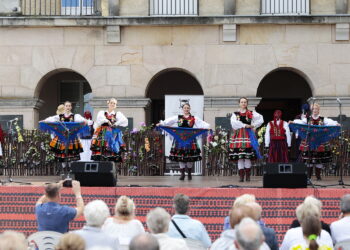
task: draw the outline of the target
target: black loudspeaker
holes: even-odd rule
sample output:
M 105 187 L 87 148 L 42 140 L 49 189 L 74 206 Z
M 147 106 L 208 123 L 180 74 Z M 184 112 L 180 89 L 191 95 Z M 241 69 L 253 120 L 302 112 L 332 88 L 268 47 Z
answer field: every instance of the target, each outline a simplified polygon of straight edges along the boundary
M 264 168 L 263 181 L 263 188 L 307 188 L 307 169 L 305 163 L 267 163 Z
M 117 181 L 116 176 L 117 178 L 116 170 L 114 162 L 104 161 L 93 161 L 89 162 L 77 161 L 72 163 L 71 167 L 71 171 L 74 175 L 75 179 L 76 180 L 80 181 L 81 186 L 107 186 L 112 187 L 116 186 Z

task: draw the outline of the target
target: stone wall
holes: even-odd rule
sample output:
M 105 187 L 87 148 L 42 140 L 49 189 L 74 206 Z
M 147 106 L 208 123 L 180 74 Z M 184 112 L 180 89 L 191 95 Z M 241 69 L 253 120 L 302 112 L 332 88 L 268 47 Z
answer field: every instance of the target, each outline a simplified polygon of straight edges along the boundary
M 178 68 L 187 70 L 199 81 L 206 96 L 220 97 L 255 96 L 260 82 L 268 73 L 280 67 L 292 69 L 302 75 L 309 83 L 314 96 L 350 96 L 350 41 L 340 42 L 334 41 L 334 25 L 259 25 L 239 25 L 238 30 L 237 42 L 222 42 L 222 26 L 217 25 L 207 26 L 179 26 L 165 27 L 135 26 L 121 27 L 121 43 L 108 43 L 106 39 L 106 29 L 101 27 L 13 28 L 0 28 L 0 92 L 1 100 L 27 98 L 37 98 L 44 87 L 45 78 L 50 72 L 72 70 L 84 76 L 91 86 L 95 98 L 107 98 L 113 96 L 119 98 L 145 97 L 146 89 L 152 77 L 162 70 L 170 68 Z M 213 124 L 216 115 L 221 116 L 231 111 L 234 103 L 227 104 L 206 109 L 206 119 Z M 144 120 L 144 106 L 132 107 L 128 104 L 121 107 L 128 116 L 133 116 L 136 124 Z M 36 122 L 36 109 L 28 106 L 25 112 L 18 108 L 16 112 L 23 112 L 27 129 L 32 127 Z M 8 114 L 14 110 L 2 106 L 0 114 Z M 337 106 L 330 106 L 324 110 L 331 113 Z M 350 112 L 345 107 L 344 112 Z

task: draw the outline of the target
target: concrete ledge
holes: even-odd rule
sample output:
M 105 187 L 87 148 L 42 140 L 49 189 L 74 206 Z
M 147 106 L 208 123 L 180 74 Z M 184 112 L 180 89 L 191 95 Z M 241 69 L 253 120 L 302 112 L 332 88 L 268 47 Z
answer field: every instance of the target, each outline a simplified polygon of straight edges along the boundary
M 225 108 L 233 108 L 238 107 L 238 104 L 240 97 L 204 97 L 204 107 L 207 108 L 220 108 L 218 107 Z M 247 106 L 252 107 L 254 107 L 259 104 L 259 103 L 262 98 L 258 97 L 249 97 L 248 95 L 249 105 Z
M 253 16 L 238 16 L 234 15 L 228 16 L 217 16 L 177 17 L 103 17 L 99 16 L 63 17 L 46 16 L 24 17 L 0 17 L 0 26 L 7 27 L 9 26 L 14 27 L 18 26 L 20 27 L 29 26 L 50 27 L 55 26 L 59 27 L 66 26 L 94 26 L 92 27 L 101 26 L 117 25 L 124 26 L 140 26 L 145 25 L 149 26 L 158 25 L 168 26 L 177 25 L 212 25 L 235 24 L 307 24 L 325 24 L 350 23 L 350 14 L 342 14 L 340 15 L 320 15 L 298 16 L 269 16 L 265 15 Z
M 148 98 L 144 98 L 140 97 L 141 98 L 134 97 L 136 98 L 129 97 L 131 98 L 117 98 L 118 103 L 117 106 L 117 107 L 124 108 L 146 108 L 151 102 L 152 101 Z M 106 103 L 109 98 L 93 98 L 93 99 L 89 101 L 89 103 L 92 107 L 100 109 L 107 108 L 107 103 Z
M 26 99 L 15 98 L 11 99 L 1 98 L 0 101 L 0 109 L 6 108 L 7 109 L 17 109 L 15 110 L 22 109 L 39 109 L 43 106 L 44 102 L 43 100 L 36 98 L 24 98 Z

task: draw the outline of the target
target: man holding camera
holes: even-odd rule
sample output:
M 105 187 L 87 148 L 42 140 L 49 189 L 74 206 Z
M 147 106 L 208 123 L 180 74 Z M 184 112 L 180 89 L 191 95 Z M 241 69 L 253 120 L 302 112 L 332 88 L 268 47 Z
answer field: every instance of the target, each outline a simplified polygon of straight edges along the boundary
M 72 186 L 72 190 L 75 196 L 76 200 L 76 206 L 75 208 L 64 205 L 59 204 L 60 200 L 60 190 L 64 184 L 69 184 L 62 181 L 58 183 L 54 183 L 48 184 L 45 188 L 45 193 L 37 202 L 35 208 L 35 212 L 37 220 L 38 226 L 38 231 L 54 231 L 62 233 L 68 232 L 69 228 L 69 222 L 83 214 L 84 207 L 84 203 L 83 199 L 81 195 L 81 191 L 80 182 L 74 180 L 71 182 Z M 65 181 L 71 181 L 70 179 Z

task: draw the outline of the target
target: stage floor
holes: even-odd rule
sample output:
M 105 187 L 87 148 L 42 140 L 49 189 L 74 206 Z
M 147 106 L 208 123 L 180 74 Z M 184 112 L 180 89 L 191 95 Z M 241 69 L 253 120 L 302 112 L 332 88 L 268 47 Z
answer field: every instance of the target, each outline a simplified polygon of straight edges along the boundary
M 193 176 L 192 181 L 187 181 L 187 175 L 185 181 L 180 181 L 178 176 L 118 176 L 117 186 L 144 187 L 158 187 L 156 186 L 165 187 L 199 188 L 206 188 L 229 187 L 250 188 L 263 188 L 263 180 L 262 176 L 252 176 L 250 182 L 239 182 L 238 176 Z M 58 176 L 30 176 L 20 177 L 14 176 L 12 183 L 5 182 L 3 185 L 21 185 L 21 183 L 17 183 L 17 181 L 27 185 L 42 185 L 46 183 L 59 181 L 61 178 Z M 314 176 L 313 179 L 313 184 L 318 188 L 343 188 L 338 183 L 340 177 L 336 176 L 326 176 L 320 181 L 316 181 Z M 350 185 L 350 177 L 348 176 L 343 178 L 344 183 Z M 5 176 L 0 176 L 0 180 L 3 182 L 9 179 Z M 313 186 L 307 186 L 311 188 Z

